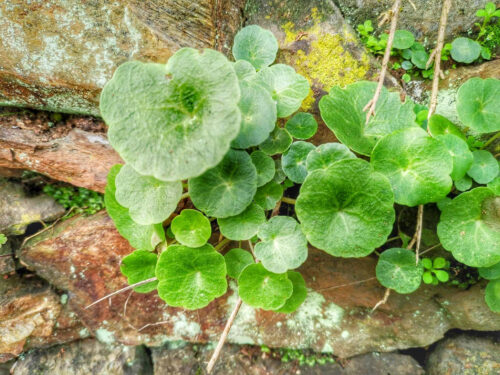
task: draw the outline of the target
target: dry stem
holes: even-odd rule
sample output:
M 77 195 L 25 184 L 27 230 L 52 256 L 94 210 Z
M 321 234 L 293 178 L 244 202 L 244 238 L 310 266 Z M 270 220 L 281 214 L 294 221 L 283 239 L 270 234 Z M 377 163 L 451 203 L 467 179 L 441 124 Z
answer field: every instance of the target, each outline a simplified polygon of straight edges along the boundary
M 383 299 L 378 302 L 377 303 L 373 308 L 370 313 L 370 314 L 374 312 L 379 306 L 386 303 L 390 295 L 391 289 L 387 288 L 384 294 L 384 295 Z

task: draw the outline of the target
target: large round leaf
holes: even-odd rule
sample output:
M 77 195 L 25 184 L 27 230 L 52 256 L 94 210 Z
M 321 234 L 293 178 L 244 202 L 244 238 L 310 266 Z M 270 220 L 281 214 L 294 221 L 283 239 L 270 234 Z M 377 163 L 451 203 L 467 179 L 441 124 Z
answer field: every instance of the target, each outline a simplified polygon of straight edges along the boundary
M 278 49 L 278 43 L 272 32 L 255 25 L 251 25 L 243 28 L 235 35 L 232 52 L 236 60 L 245 60 L 249 62 L 257 69 L 261 69 L 268 66 L 274 62 Z
M 405 30 L 396 30 L 394 37 L 393 44 L 393 48 L 400 49 L 407 49 L 411 47 L 414 43 L 415 41 L 414 35 L 409 31 Z
M 446 250 L 450 251 L 457 260 L 471 267 L 488 267 L 500 261 L 500 197 L 488 188 L 480 187 L 459 195 L 443 209 L 437 231 L 441 243 Z
M 256 74 L 256 71 L 252 64 L 245 60 L 239 60 L 235 62 L 234 61 L 233 66 L 236 74 L 239 80 L 242 81 L 252 77 L 252 76 Z
M 472 153 L 473 157 L 473 161 L 467 174 L 474 179 L 477 183 L 482 184 L 486 184 L 496 178 L 499 172 L 499 167 L 498 162 L 495 158 L 489 151 L 485 150 L 477 150 Z
M 309 113 L 298 112 L 291 118 L 286 122 L 285 127 L 294 138 L 299 139 L 307 139 L 313 136 L 316 132 L 318 128 L 318 125 L 313 115 Z
M 241 113 L 241 122 L 240 131 L 237 137 L 233 141 L 231 145 L 236 148 L 244 149 L 249 147 L 258 145 L 268 138 L 269 134 L 273 131 L 277 117 L 276 104 L 266 89 L 256 84 L 245 81 L 240 81 L 241 96 L 239 106 Z
M 198 309 L 204 307 L 214 299 L 223 295 L 227 291 L 226 268 L 224 257 L 216 251 L 209 243 L 199 248 L 191 248 L 180 245 L 174 245 L 170 246 L 161 254 L 156 267 L 156 275 L 158 279 L 158 294 L 168 305 L 176 307 L 182 307 L 188 309 Z
M 224 257 L 226 263 L 227 273 L 229 277 L 237 279 L 243 270 L 245 268 L 251 264 L 254 264 L 254 260 L 252 254 L 245 250 L 239 248 L 235 248 L 230 250 Z
M 496 193 L 495 194 L 500 196 L 500 176 L 497 177 L 487 184 L 488 188 L 489 188 Z
M 379 281 L 384 287 L 392 289 L 399 293 L 404 294 L 412 293 L 420 286 L 424 269 L 421 263 L 417 264 L 415 253 L 409 250 L 401 248 L 393 248 L 385 251 L 380 255 L 376 268 L 376 276 Z
M 131 246 L 138 249 L 149 250 L 154 250 L 157 244 L 165 240 L 165 233 L 162 224 L 141 225 L 135 222 L 130 216 L 128 208 L 123 206 L 118 203 L 115 197 L 116 188 L 115 181 L 116 176 L 123 166 L 118 164 L 112 167 L 108 173 L 104 199 L 106 210 L 115 224 L 119 233 L 128 240 Z
M 479 268 L 478 269 L 479 275 L 485 279 L 490 280 L 500 279 L 500 262 L 499 262 L 489 267 Z
M 238 294 L 245 303 L 253 307 L 260 308 L 267 310 L 275 310 L 280 308 L 286 303 L 287 299 L 291 297 L 293 292 L 293 284 L 288 278 L 286 273 L 280 274 L 276 274 L 266 270 L 262 264 L 259 263 L 250 265 L 243 269 L 238 279 Z
M 272 180 L 275 175 L 276 171 L 275 167 L 275 163 L 273 159 L 262 151 L 257 150 L 257 151 L 252 152 L 251 157 L 253 163 L 256 168 L 257 174 L 257 186 L 259 187 L 264 185 Z
M 310 152 L 307 157 L 306 162 L 307 171 L 310 172 L 317 169 L 326 169 L 332 164 L 338 161 L 345 159 L 355 159 L 356 157 L 346 146 L 340 143 L 326 143 L 319 146 L 315 149 Z
M 101 114 L 109 127 L 108 136 L 111 144 L 125 161 L 142 174 L 154 176 L 160 180 L 175 181 L 200 175 L 206 170 L 218 164 L 229 149 L 231 141 L 237 136 L 240 126 L 240 112 L 238 108 L 240 93 L 238 79 L 230 62 L 221 53 L 207 49 L 202 53 L 190 48 L 182 48 L 171 57 L 166 65 L 136 62 L 128 62 L 120 66 L 102 91 L 100 103 Z
M 314 145 L 308 142 L 298 141 L 293 143 L 289 149 L 282 156 L 282 166 L 283 170 L 287 176 L 290 180 L 296 183 L 302 183 L 307 175 L 306 161 L 309 153 L 316 148 Z
M 419 127 L 400 130 L 386 136 L 379 141 L 373 150 L 371 157 L 371 162 L 375 170 L 385 175 L 390 181 L 394 191 L 395 203 L 411 206 L 439 201 L 448 194 L 452 186 L 452 181 L 450 177 L 453 167 L 453 160 L 446 147 L 436 139 L 429 137 L 427 133 Z
M 485 291 L 485 300 L 488 306 L 492 311 L 500 313 L 500 279 L 496 279 L 498 280 L 493 280 L 489 281 Z
M 291 217 L 285 216 L 275 216 L 265 224 L 261 226 L 258 232 L 258 236 L 261 242 L 257 243 L 254 250 L 256 258 L 261 261 L 264 267 L 270 271 L 276 273 L 283 273 L 290 269 L 294 269 L 300 266 L 307 258 L 308 250 L 307 241 L 297 221 Z
M 384 244 L 392 229 L 395 217 L 394 206 L 394 198 L 390 184 L 386 177 L 373 171 L 369 163 L 360 159 L 348 159 L 339 161 L 326 169 L 319 169 L 310 173 L 302 186 L 295 206 L 296 212 L 308 241 L 314 246 L 335 256 L 346 257 L 360 257 L 368 255 L 376 248 Z
M 383 87 L 377 103 L 375 114 L 366 125 L 366 112 L 362 110 L 373 97 L 377 84 L 373 82 L 362 81 L 350 85 L 343 89 L 337 86 L 333 87 L 328 95 L 323 96 L 319 103 L 321 115 L 326 124 L 341 142 L 356 152 L 369 156 L 378 139 L 399 129 L 417 126 L 415 122 L 414 104 L 409 100 L 402 104 L 398 93 L 391 93 Z
M 295 72 L 295 70 L 290 66 L 282 64 L 276 64 L 261 70 L 250 80 L 265 88 L 271 95 L 277 104 L 277 116 L 281 118 L 289 116 L 300 108 L 302 102 L 308 95 L 310 86 L 306 78 Z
M 155 277 L 155 271 L 157 260 L 157 254 L 144 250 L 137 250 L 122 259 L 120 267 L 122 274 L 126 276 L 129 284 L 130 285 Z M 157 288 L 158 281 L 152 281 L 152 282 L 139 286 L 135 287 L 134 291 L 141 293 L 149 293 Z
M 498 99 L 500 96 L 500 80 L 492 78 L 484 79 L 476 77 L 470 79 L 459 88 L 457 96 L 457 110 L 459 117 L 463 124 L 480 133 L 488 133 L 500 130 L 500 107 L 498 104 Z
M 259 148 L 265 153 L 269 155 L 273 155 L 285 152 L 291 145 L 293 140 L 291 136 L 286 129 L 278 127 L 274 129 L 266 140 L 260 144 Z
M 469 148 L 467 144 L 464 140 L 453 134 L 445 134 L 434 137 L 445 145 L 448 151 L 452 158 L 453 162 L 453 167 L 452 171 L 450 175 L 453 180 L 459 180 L 464 177 L 472 164 L 473 160 L 473 155 Z
M 307 296 L 307 290 L 305 282 L 302 276 L 299 272 L 293 271 L 288 271 L 287 273 L 288 279 L 292 282 L 293 286 L 293 292 L 291 296 L 287 299 L 284 305 L 275 311 L 282 313 L 291 313 L 295 311 L 305 300 Z
M 195 207 L 206 213 L 209 216 L 220 218 L 238 215 L 250 204 L 256 192 L 257 186 L 257 176 L 256 169 L 251 160 L 250 156 L 244 151 L 230 150 L 220 164 L 204 173 L 203 175 L 189 180 L 189 193 Z
M 444 135 L 451 134 L 456 136 L 460 138 L 466 142 L 466 138 L 459 128 L 449 120 L 445 117 L 437 114 L 433 114 L 430 119 L 428 126 L 430 134 L 435 137 L 439 135 Z
M 220 218 L 217 220 L 219 225 L 220 231 L 223 236 L 232 240 L 247 240 L 256 235 L 261 225 L 265 223 L 266 219 L 264 211 L 259 205 L 252 203 L 241 213 L 235 216 L 224 218 Z
M 458 38 L 454 39 L 451 45 L 451 56 L 455 61 L 464 63 L 469 64 L 475 61 L 479 56 L 481 52 L 481 45 L 477 42 L 469 38 L 463 37 Z
M 180 214 L 173 219 L 170 227 L 177 241 L 183 245 L 195 248 L 202 246 L 207 242 L 211 235 L 211 227 L 209 219 L 198 211 L 190 209 L 184 209 Z
M 133 220 L 140 224 L 144 225 L 160 223 L 167 219 L 175 210 L 182 194 L 182 185 L 180 181 L 172 182 L 161 181 L 151 176 L 145 176 L 136 172 L 130 165 L 126 164 L 120 170 L 115 178 L 116 188 L 115 196 L 118 203 L 129 209 L 129 213 Z

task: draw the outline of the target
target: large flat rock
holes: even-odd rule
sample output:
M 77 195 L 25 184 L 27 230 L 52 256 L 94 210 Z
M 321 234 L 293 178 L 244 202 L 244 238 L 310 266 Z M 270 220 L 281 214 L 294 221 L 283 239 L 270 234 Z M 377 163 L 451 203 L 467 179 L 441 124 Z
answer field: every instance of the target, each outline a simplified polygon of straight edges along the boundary
M 300 269 L 309 289 L 308 298 L 296 312 L 290 315 L 279 314 L 243 306 L 228 337 L 229 343 L 250 344 L 265 344 L 272 347 L 310 348 L 344 357 L 375 351 L 390 351 L 403 348 L 426 346 L 442 338 L 445 332 L 452 328 L 484 330 L 500 330 L 500 315 L 492 313 L 484 302 L 484 283 L 479 283 L 465 291 L 445 286 L 423 286 L 413 295 L 392 294 L 387 303 L 370 315 L 370 310 L 386 291 L 374 278 L 375 258 L 347 259 L 335 258 L 311 248 L 308 260 Z M 142 294 L 126 292 L 85 310 L 88 304 L 127 285 L 119 270 L 120 259 L 132 250 L 127 241 L 119 236 L 110 218 L 103 212 L 90 217 L 75 217 L 57 225 L 53 231 L 48 231 L 30 240 L 20 253 L 22 262 L 58 288 L 68 291 L 70 307 L 97 338 L 106 342 L 118 342 L 131 345 L 143 344 L 158 346 L 165 342 L 182 339 L 197 342 L 213 341 L 218 338 L 236 301 L 235 286 L 231 281 L 229 294 L 214 301 L 205 308 L 197 311 L 188 311 L 166 306 L 156 293 Z

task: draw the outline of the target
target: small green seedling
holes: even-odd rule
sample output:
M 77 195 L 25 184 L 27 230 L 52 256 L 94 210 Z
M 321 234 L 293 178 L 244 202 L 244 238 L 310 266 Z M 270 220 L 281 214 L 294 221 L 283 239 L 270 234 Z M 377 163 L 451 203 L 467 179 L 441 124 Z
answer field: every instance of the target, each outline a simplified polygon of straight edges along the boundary
M 429 284 L 438 285 L 439 282 L 445 283 L 449 280 L 450 276 L 448 271 L 450 267 L 450 262 L 445 259 L 441 257 L 437 257 L 433 259 L 427 258 L 423 258 L 421 261 L 423 266 L 425 270 L 422 275 L 422 279 L 424 283 Z

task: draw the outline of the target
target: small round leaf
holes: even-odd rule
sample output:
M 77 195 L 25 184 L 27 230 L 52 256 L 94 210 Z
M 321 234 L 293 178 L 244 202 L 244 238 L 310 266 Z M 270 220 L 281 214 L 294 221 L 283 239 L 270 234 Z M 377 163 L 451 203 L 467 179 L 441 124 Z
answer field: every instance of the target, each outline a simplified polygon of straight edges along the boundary
M 276 310 L 285 305 L 287 299 L 291 297 L 293 292 L 293 283 L 288 278 L 286 273 L 280 274 L 276 274 L 266 270 L 261 263 L 248 265 L 241 273 L 238 279 L 238 294 L 245 303 L 253 307 L 260 308 L 267 310 Z
M 380 256 L 376 268 L 376 276 L 379 281 L 384 287 L 392 289 L 401 294 L 408 294 L 414 292 L 420 286 L 424 269 L 421 263 L 416 264 L 416 260 L 415 253 L 409 250 L 400 248 L 394 248 L 384 251 Z
M 485 150 L 477 150 L 472 153 L 473 157 L 473 161 L 467 174 L 474 179 L 477 183 L 482 184 L 486 184 L 490 182 L 497 177 L 499 171 L 499 167 L 498 162 L 495 158 L 489 151 Z
M 395 202 L 403 205 L 412 206 L 438 201 L 448 194 L 452 186 L 452 181 L 450 177 L 453 167 L 453 160 L 446 147 L 439 141 L 430 137 L 423 129 L 415 127 L 398 131 L 386 136 L 379 141 L 373 150 L 371 157 L 371 162 L 375 170 L 385 175 L 390 181 L 394 191 Z
M 327 169 L 331 165 L 336 162 L 345 159 L 354 159 L 356 158 L 355 154 L 350 151 L 346 146 L 340 143 L 326 143 L 319 146 L 308 154 L 306 162 L 307 171 L 311 172 L 317 169 Z
M 290 147 L 282 156 L 282 166 L 283 170 L 287 176 L 290 180 L 296 183 L 302 183 L 307 175 L 307 171 L 306 164 L 307 157 L 310 152 L 315 149 L 314 145 L 308 142 L 298 141 L 293 143 Z
M 242 81 L 250 78 L 256 74 L 256 71 L 252 64 L 245 60 L 239 60 L 235 62 L 234 61 L 233 66 L 236 74 L 240 82 L 241 81 Z
M 259 205 L 252 203 L 241 213 L 235 216 L 224 218 L 220 218 L 217 220 L 219 225 L 220 231 L 223 236 L 229 239 L 237 241 L 242 240 L 247 240 L 256 235 L 261 225 L 265 223 L 266 219 L 264 211 Z
M 198 211 L 190 209 L 184 209 L 181 213 L 172 220 L 171 229 L 177 241 L 183 245 L 194 248 L 202 246 L 207 242 L 211 235 L 211 227 L 209 219 Z
M 465 191 L 469 190 L 472 186 L 472 179 L 467 175 L 466 174 L 463 178 L 454 181 L 455 186 L 458 191 Z
M 458 180 L 464 177 L 471 166 L 473 162 L 473 155 L 468 146 L 466 142 L 462 139 L 458 137 L 453 134 L 445 134 L 441 135 L 435 136 L 436 139 L 443 143 L 446 147 L 453 161 L 453 167 L 452 171 L 450 175 L 453 180 Z
M 425 70 L 429 56 L 425 50 L 417 50 L 411 52 L 411 62 L 420 69 Z
M 254 202 L 265 210 L 269 210 L 273 209 L 281 198 L 283 194 L 283 187 L 279 184 L 273 181 L 272 181 L 267 184 L 263 186 L 258 188 L 254 198 Z
M 496 279 L 498 280 L 493 280 L 489 281 L 486 287 L 485 292 L 485 300 L 488 306 L 492 311 L 496 312 L 500 312 L 500 279 Z
M 249 62 L 258 70 L 259 70 L 268 66 L 274 62 L 278 49 L 278 44 L 277 40 L 271 31 L 262 28 L 256 25 L 251 25 L 243 28 L 235 35 L 232 52 L 236 60 L 245 60 Z
M 490 280 L 500 279 L 500 262 L 497 263 L 489 267 L 485 267 L 479 268 L 478 267 L 479 275 L 485 279 Z
M 276 170 L 275 169 L 275 164 L 274 160 L 265 153 L 259 150 L 252 152 L 251 157 L 253 163 L 256 168 L 257 174 L 257 187 L 262 186 L 271 181 L 275 175 Z
M 437 279 L 441 282 L 446 282 L 449 280 L 449 276 L 448 272 L 447 272 L 443 270 L 435 270 L 434 272 Z
M 172 182 L 161 181 L 151 176 L 145 176 L 136 172 L 130 165 L 126 164 L 119 171 L 115 179 L 116 187 L 115 197 L 119 204 L 128 208 L 131 218 L 139 224 L 146 225 L 160 223 L 167 219 L 175 210 L 182 194 L 182 185 L 180 181 Z
M 464 37 L 460 37 L 455 39 L 452 43 L 451 56 L 455 61 L 463 63 L 469 64 L 477 60 L 480 55 L 481 51 L 481 45 L 475 41 L 471 39 Z
M 269 155 L 273 155 L 286 152 L 285 151 L 289 148 L 293 141 L 291 136 L 287 130 L 279 127 L 275 127 L 275 128 L 264 142 L 259 145 L 260 150 L 264 152 Z
M 158 295 L 169 305 L 175 307 L 182 307 L 188 309 L 198 309 L 204 307 L 214 299 L 223 295 L 227 291 L 226 266 L 223 256 L 216 251 L 209 243 L 199 248 L 191 248 L 180 245 L 174 245 L 170 246 L 160 255 L 156 269 L 156 275 L 158 279 Z
M 287 273 L 288 279 L 292 282 L 293 286 L 293 291 L 292 296 L 288 298 L 283 306 L 275 311 L 282 313 L 291 313 L 295 311 L 305 300 L 307 296 L 307 290 L 305 282 L 302 276 L 299 272 L 293 271 L 288 271 Z
M 307 241 L 297 221 L 291 217 L 285 216 L 275 216 L 265 224 L 261 226 L 258 232 L 258 236 L 261 242 L 257 243 L 254 250 L 256 258 L 260 260 L 265 268 L 270 271 L 276 273 L 283 273 L 290 269 L 294 269 L 300 266 L 307 258 L 308 250 Z
M 221 218 L 238 215 L 245 210 L 251 202 L 255 194 L 257 187 L 257 173 L 249 155 L 244 151 L 230 150 L 220 164 L 204 173 L 203 175 L 189 180 L 189 190 L 190 196 L 195 207 L 204 212 L 209 216 Z
M 294 138 L 304 140 L 312 137 L 316 132 L 318 128 L 318 125 L 313 115 L 309 113 L 299 112 L 286 122 L 285 127 Z
M 127 280 L 130 285 L 155 277 L 155 271 L 157 260 L 157 254 L 144 250 L 136 250 L 122 259 L 120 269 L 123 275 L 127 277 Z M 134 291 L 141 293 L 149 293 L 157 288 L 158 281 L 152 281 L 152 282 L 139 286 L 135 287 Z
M 243 269 L 252 264 L 254 264 L 254 260 L 252 254 L 245 250 L 238 248 L 236 248 L 229 251 L 224 257 L 226 263 L 227 273 L 230 278 L 238 279 Z
M 394 48 L 399 49 L 407 49 L 411 47 L 414 43 L 415 41 L 414 35 L 409 31 L 405 30 L 396 30 L 394 35 L 393 46 Z

